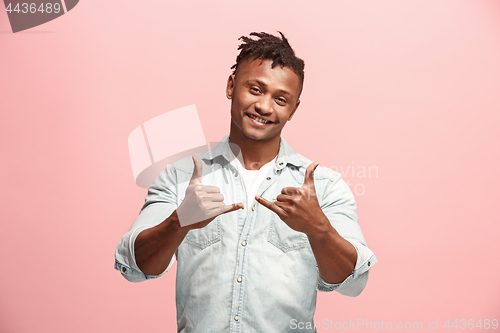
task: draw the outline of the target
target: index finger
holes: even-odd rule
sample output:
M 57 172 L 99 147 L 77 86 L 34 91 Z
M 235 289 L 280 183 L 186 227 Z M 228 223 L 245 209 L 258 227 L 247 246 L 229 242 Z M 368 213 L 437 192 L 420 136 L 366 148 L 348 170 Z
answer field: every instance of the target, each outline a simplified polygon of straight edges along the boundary
M 265 207 L 269 209 L 274 212 L 281 217 L 285 212 L 279 207 L 275 204 L 262 197 L 258 195 L 255 196 L 256 201 L 263 205 Z

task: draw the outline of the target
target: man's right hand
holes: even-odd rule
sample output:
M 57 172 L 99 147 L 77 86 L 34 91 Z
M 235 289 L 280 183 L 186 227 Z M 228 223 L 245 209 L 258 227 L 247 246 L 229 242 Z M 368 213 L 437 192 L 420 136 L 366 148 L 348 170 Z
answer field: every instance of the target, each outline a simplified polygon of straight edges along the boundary
M 181 227 L 190 226 L 189 229 L 203 228 L 215 218 L 219 215 L 230 212 L 235 211 L 244 207 L 242 202 L 236 204 L 226 205 L 223 203 L 224 198 L 217 186 L 202 185 L 202 175 L 203 165 L 200 159 L 197 155 L 193 155 L 194 170 L 188 186 L 185 193 L 185 197 L 182 203 L 176 210 Z

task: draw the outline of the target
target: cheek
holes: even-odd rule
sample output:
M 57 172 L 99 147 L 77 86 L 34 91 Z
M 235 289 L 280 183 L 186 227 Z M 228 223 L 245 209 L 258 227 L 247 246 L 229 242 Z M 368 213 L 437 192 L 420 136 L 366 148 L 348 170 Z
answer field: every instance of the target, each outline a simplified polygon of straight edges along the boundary
M 287 122 L 289 117 L 291 113 L 289 112 L 284 112 L 279 115 L 280 124 L 278 125 L 282 126 Z
M 242 113 L 242 109 L 240 105 L 237 101 L 233 100 L 232 102 L 231 109 L 231 118 L 234 120 L 240 121 L 244 116 Z
M 240 104 L 247 105 L 249 105 L 255 103 L 258 99 L 259 97 L 252 94 L 246 91 L 245 92 L 241 92 L 241 93 L 237 95 L 237 100 L 238 100 Z

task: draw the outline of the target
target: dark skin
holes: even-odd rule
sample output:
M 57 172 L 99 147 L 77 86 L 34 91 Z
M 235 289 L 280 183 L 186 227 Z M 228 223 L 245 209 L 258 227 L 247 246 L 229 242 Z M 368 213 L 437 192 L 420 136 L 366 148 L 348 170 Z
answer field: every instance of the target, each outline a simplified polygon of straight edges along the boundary
M 230 142 L 239 145 L 246 169 L 258 169 L 275 158 L 279 150 L 281 132 L 287 121 L 291 120 L 300 103 L 299 97 L 303 88 L 299 78 L 290 68 L 278 66 L 271 68 L 271 60 L 247 60 L 239 65 L 236 73 L 228 78 L 226 93 L 227 98 L 231 100 L 231 113 Z M 328 283 L 341 283 L 353 272 L 357 258 L 357 253 L 353 245 L 339 235 L 321 209 L 317 199 L 314 184 L 314 170 L 320 164 L 314 161 L 306 170 L 304 184 L 300 187 L 285 187 L 273 203 L 256 195 L 257 202 L 276 213 L 290 228 L 306 234 L 317 262 L 321 277 Z M 206 226 L 214 217 L 184 227 L 180 226 L 176 210 L 168 218 L 157 226 L 143 231 L 137 237 L 135 243 L 135 255 L 138 266 L 146 275 L 158 275 L 165 270 L 175 252 L 189 230 Z M 242 208 L 243 203 L 229 205 L 223 214 Z
M 317 161 L 307 166 L 304 183 L 301 187 L 286 187 L 282 189 L 282 193 L 278 195 L 275 201 L 271 202 L 257 195 L 255 198 L 261 204 L 274 212 L 291 228 L 295 230 L 306 234 L 316 259 L 321 277 L 328 283 L 340 283 L 352 273 L 357 259 L 357 253 L 353 245 L 340 236 L 321 209 L 317 199 L 314 183 L 314 170 L 319 164 Z

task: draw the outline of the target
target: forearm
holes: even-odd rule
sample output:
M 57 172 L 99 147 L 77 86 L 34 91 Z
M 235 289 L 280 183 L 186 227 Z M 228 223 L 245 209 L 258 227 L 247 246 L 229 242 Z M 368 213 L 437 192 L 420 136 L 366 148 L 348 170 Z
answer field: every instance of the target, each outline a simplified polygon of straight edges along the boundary
M 335 284 L 343 282 L 354 270 L 357 259 L 357 252 L 353 245 L 342 237 L 333 227 L 325 216 L 326 221 L 324 221 L 323 226 L 320 230 L 315 230 L 315 232 L 308 234 L 309 241 L 317 263 L 320 274 L 324 281 L 328 283 Z
M 175 252 L 183 240 L 188 231 L 187 228 L 182 228 L 179 223 L 177 213 L 175 210 L 170 216 L 157 226 L 144 230 L 136 237 L 134 245 L 135 258 L 137 265 L 145 275 L 159 275 L 167 268 Z

